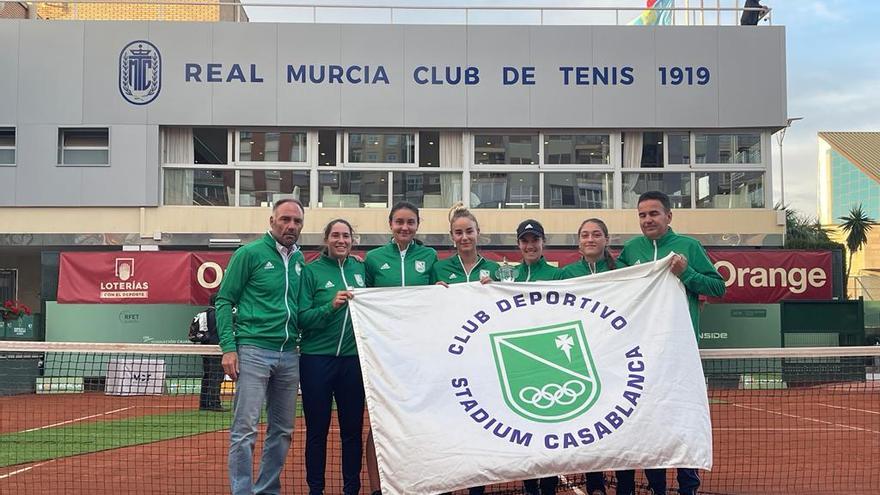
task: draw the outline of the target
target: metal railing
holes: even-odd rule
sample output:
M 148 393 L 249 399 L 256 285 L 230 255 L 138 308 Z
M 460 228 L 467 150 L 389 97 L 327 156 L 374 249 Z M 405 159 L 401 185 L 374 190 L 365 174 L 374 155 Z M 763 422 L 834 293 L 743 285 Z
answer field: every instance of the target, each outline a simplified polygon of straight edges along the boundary
M 242 22 L 346 23 L 395 24 L 508 25 L 627 25 L 645 11 L 644 7 L 570 6 L 537 7 L 533 6 L 504 6 L 386 5 L 290 3 L 256 2 L 242 3 L 236 0 L 59 0 L 51 2 L 26 2 L 30 18 L 78 20 L 126 20 L 125 12 L 131 13 L 133 8 L 156 9 L 155 18 L 144 19 L 141 15 L 137 20 L 208 20 Z M 657 11 L 670 13 L 671 25 L 687 26 L 738 25 L 742 12 L 751 11 L 762 13 L 761 22 L 772 26 L 772 8 L 743 8 L 739 1 L 683 0 L 684 5 Z M 215 7 L 232 12 L 214 19 L 181 19 L 179 14 L 173 18 L 167 15 L 168 8 L 193 8 Z M 100 17 L 86 9 L 80 10 L 79 6 L 93 6 L 96 4 L 124 7 L 117 16 Z M 47 9 L 64 10 L 64 15 L 45 17 Z M 700 6 L 689 6 L 698 2 Z

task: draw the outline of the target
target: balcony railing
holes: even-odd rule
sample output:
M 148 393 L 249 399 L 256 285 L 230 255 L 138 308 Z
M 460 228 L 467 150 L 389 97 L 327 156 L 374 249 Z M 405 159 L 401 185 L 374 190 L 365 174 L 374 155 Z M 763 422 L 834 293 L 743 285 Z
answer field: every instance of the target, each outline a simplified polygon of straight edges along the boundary
M 644 7 L 578 6 L 538 7 L 534 6 L 386 5 L 290 3 L 284 2 L 240 2 L 236 0 L 60 0 L 52 2 L 24 2 L 28 7 L 28 16 L 33 19 L 202 21 L 320 23 L 399 24 L 484 25 L 628 25 L 644 11 Z M 674 7 L 662 10 L 670 13 L 670 24 L 680 26 L 738 25 L 743 11 L 756 11 L 763 14 L 759 24 L 773 25 L 772 10 L 768 8 L 743 8 L 738 0 L 679 0 Z

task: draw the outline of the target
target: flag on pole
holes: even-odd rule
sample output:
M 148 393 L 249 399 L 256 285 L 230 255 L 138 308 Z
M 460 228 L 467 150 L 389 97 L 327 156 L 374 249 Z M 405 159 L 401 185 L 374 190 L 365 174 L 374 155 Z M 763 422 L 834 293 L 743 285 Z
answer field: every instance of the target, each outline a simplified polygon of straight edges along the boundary
M 683 285 L 669 270 L 671 256 L 659 261 L 571 280 L 533 283 L 498 283 L 357 290 L 350 304 L 377 453 L 383 493 L 416 495 L 439 493 L 473 486 L 560 474 L 635 468 L 685 467 L 711 469 L 712 440 L 706 388 Z
M 668 10 L 674 8 L 674 0 L 646 0 L 646 9 L 637 17 L 630 22 L 629 25 L 673 25 L 674 10 Z

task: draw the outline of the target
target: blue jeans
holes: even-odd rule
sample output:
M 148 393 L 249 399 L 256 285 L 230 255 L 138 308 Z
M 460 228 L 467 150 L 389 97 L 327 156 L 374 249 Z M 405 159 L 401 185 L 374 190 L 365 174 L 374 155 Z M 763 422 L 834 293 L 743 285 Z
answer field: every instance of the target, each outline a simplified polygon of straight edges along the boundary
M 360 476 L 363 453 L 362 438 L 365 397 L 358 356 L 328 356 L 302 354 L 301 359 L 301 380 L 303 411 L 305 416 L 307 436 L 305 449 L 306 477 L 310 495 L 320 495 L 324 494 L 328 431 L 331 422 L 332 404 L 335 398 L 341 441 L 343 488 L 343 495 L 357 495 L 360 490 Z
M 296 412 L 297 389 L 299 377 L 299 356 L 295 351 L 281 352 L 242 344 L 238 349 L 239 373 L 233 405 L 234 413 L 230 434 L 230 444 L 228 462 L 231 490 L 234 495 L 280 494 L 280 477 L 291 442 Z M 253 483 L 253 454 L 262 408 L 266 402 L 267 420 L 267 429 L 257 481 Z

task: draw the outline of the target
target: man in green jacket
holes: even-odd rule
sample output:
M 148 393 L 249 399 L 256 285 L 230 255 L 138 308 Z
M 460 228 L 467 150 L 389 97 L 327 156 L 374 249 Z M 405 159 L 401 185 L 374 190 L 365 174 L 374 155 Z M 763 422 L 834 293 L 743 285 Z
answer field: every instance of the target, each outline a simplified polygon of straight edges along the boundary
M 699 295 L 722 297 L 725 291 L 724 281 L 712 264 L 700 243 L 695 238 L 676 234 L 671 228 L 672 215 L 671 202 L 665 193 L 656 191 L 642 193 L 638 201 L 638 211 L 640 226 L 643 236 L 638 236 L 626 242 L 617 260 L 618 264 L 625 266 L 654 261 L 663 258 L 671 253 L 675 253 L 670 269 L 682 282 L 685 287 L 694 334 L 699 335 Z M 680 493 L 686 495 L 696 494 L 700 484 L 699 472 L 695 469 L 687 468 L 678 468 L 677 477 Z M 666 471 L 662 469 L 647 469 L 645 473 L 653 493 L 660 495 L 666 495 Z M 619 495 L 634 493 L 634 471 L 622 471 L 617 473 Z
M 299 376 L 299 359 L 295 348 L 298 335 L 297 324 L 297 303 L 304 258 L 296 243 L 303 225 L 304 209 L 298 200 L 284 199 L 275 203 L 270 221 L 270 230 L 263 237 L 240 248 L 233 255 L 225 272 L 217 300 L 216 310 L 223 369 L 236 382 L 228 461 L 231 490 L 234 495 L 276 494 L 280 493 L 280 475 L 290 446 L 294 424 Z M 267 410 L 267 430 L 257 481 L 252 480 L 253 453 L 263 402 Z M 233 308 L 237 309 L 233 324 Z

